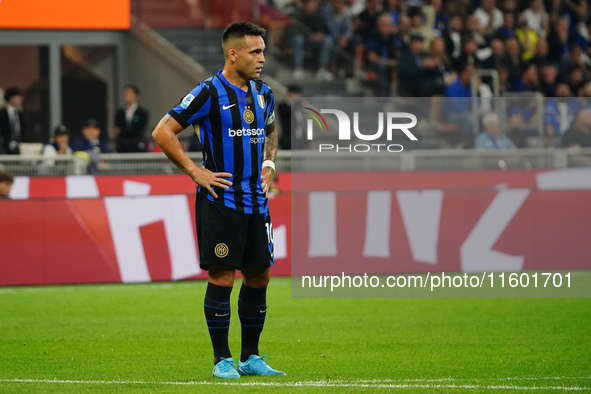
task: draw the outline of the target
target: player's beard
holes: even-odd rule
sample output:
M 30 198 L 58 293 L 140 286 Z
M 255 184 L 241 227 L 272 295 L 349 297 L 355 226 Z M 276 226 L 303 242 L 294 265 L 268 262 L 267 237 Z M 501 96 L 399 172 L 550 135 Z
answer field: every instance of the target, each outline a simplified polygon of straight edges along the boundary
M 257 69 L 251 69 L 250 73 L 243 70 L 239 70 L 238 72 L 241 77 L 246 80 L 251 80 L 256 79 L 260 77 L 260 73 L 255 70 Z M 262 70 L 262 66 L 260 66 L 261 68 Z

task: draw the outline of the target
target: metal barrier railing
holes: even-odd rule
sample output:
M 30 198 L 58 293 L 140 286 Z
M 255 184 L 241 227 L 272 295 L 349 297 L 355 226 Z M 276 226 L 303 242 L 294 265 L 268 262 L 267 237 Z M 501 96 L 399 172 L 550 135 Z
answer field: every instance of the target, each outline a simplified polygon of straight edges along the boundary
M 319 152 L 310 150 L 298 151 L 280 151 L 277 158 L 276 167 L 279 172 L 291 171 L 296 172 L 377 171 L 422 171 L 457 170 L 558 169 L 572 167 L 591 167 L 591 148 L 533 148 L 499 152 L 493 151 L 445 149 L 437 150 L 414 150 L 397 153 L 349 153 Z M 16 176 L 50 176 L 83 175 L 89 171 L 88 161 L 83 158 L 76 156 L 52 159 L 52 164 L 39 155 L 18 156 L 8 155 L 0 155 L 0 167 Z M 96 173 L 102 175 L 174 174 L 183 173 L 161 153 L 132 153 L 130 154 L 105 154 L 100 157 Z M 188 156 L 198 164 L 203 160 L 200 152 L 189 152 Z

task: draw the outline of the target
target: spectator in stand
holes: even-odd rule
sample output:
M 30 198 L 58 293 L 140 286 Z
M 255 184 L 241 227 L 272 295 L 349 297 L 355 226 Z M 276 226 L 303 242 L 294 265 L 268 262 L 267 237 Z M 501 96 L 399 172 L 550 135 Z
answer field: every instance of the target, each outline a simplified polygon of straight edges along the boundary
M 483 52 L 479 57 L 480 61 L 484 59 L 490 55 L 490 53 L 487 53 L 490 43 L 491 34 L 486 32 L 479 24 L 478 19 L 473 14 L 467 18 L 465 25 L 465 29 L 462 35 L 465 36 L 470 36 L 476 40 L 477 47 L 479 52 L 481 51 Z
M 510 150 L 515 149 L 515 147 L 509 138 L 505 134 L 501 132 L 499 118 L 497 114 L 493 113 L 489 113 L 483 116 L 483 124 L 484 130 L 477 137 L 475 143 L 475 149 L 496 150 Z
M 99 121 L 93 119 L 87 120 L 82 129 L 82 134 L 72 145 L 72 151 L 79 156 L 84 157 L 89 163 L 89 171 L 92 175 L 98 173 L 100 156 L 103 153 L 111 153 L 111 149 L 108 144 L 100 139 L 101 130 Z
M 499 96 L 503 96 L 509 91 L 508 87 L 508 73 L 507 69 L 502 66 L 496 69 L 499 75 Z
M 398 26 L 400 22 L 400 19 L 404 14 L 405 16 L 407 11 L 406 6 L 406 2 L 399 0 L 385 0 L 383 7 L 383 12 L 387 13 L 391 13 L 393 22 L 395 26 Z
M 521 45 L 522 49 L 522 60 L 526 62 L 532 59 L 535 54 L 535 50 L 539 37 L 537 33 L 527 25 L 527 21 L 524 14 L 522 13 L 518 15 L 517 27 L 515 33 Z
M 497 29 L 503 25 L 503 14 L 501 10 L 495 7 L 495 0 L 482 0 L 481 7 L 477 9 L 474 13 L 474 15 L 477 19 L 480 26 L 485 34 L 491 34 Z
M 117 145 L 117 151 L 121 153 L 134 152 L 146 152 L 146 141 L 145 132 L 148 122 L 148 111 L 138 105 L 139 90 L 137 86 L 133 85 L 126 85 L 123 92 L 124 108 L 118 109 L 115 115 L 115 127 L 114 131 L 118 138 Z
M 41 175 L 50 175 L 55 164 L 55 159 L 61 156 L 69 156 L 73 153 L 69 143 L 69 135 L 66 126 L 60 125 L 54 129 L 53 137 L 43 146 L 41 153 L 43 159 L 39 164 L 40 171 Z
M 366 0 L 364 10 L 354 18 L 354 23 L 355 27 L 354 32 L 356 43 L 363 45 L 367 41 L 377 25 L 378 25 L 379 9 L 378 10 L 379 0 Z
M 519 11 L 518 8 L 519 5 L 516 0 L 503 0 L 505 1 L 500 1 L 501 4 L 500 8 L 503 13 L 510 13 L 515 14 Z M 499 3 L 500 2 L 498 0 L 497 3 Z
M 584 61 L 587 65 L 587 66 L 591 66 L 591 14 L 587 19 L 586 24 L 578 29 L 576 34 L 575 39 L 577 43 L 581 48 L 583 53 L 582 54 Z
M 301 4 L 303 0 L 272 0 L 272 3 L 268 1 L 268 3 L 279 11 L 286 16 L 293 17 L 297 11 L 297 10 L 301 8 L 302 4 Z
M 443 33 L 443 37 L 445 41 L 445 46 L 447 54 L 450 59 L 453 63 L 457 62 L 461 55 L 462 47 L 462 39 L 461 34 L 463 27 L 462 19 L 457 15 L 451 17 L 450 22 L 450 27 L 448 31 Z
M 576 115 L 575 119 L 571 127 L 567 129 L 562 137 L 562 147 L 591 147 L 591 112 L 588 110 L 580 110 Z
M 367 0 L 345 0 L 348 15 L 353 19 L 354 17 L 358 15 L 364 10 Z
M 533 56 L 531 61 L 539 68 L 543 67 L 544 65 L 549 63 L 548 56 L 548 44 L 545 38 L 539 38 L 536 44 L 534 56 Z
M 386 13 L 379 16 L 377 28 L 370 36 L 365 45 L 367 52 L 367 70 L 377 73 L 376 85 L 376 92 L 378 97 L 390 97 L 390 87 L 392 74 L 396 66 L 396 46 L 394 28 L 392 21 L 391 14 Z
M 498 69 L 505 66 L 505 49 L 504 45 L 502 41 L 498 39 L 493 39 L 491 42 L 491 56 L 482 63 L 482 67 L 486 69 Z
M 521 63 L 522 65 L 520 50 L 519 41 L 515 38 L 511 38 L 506 41 L 505 46 L 505 51 L 506 55 L 505 60 L 505 67 L 508 71 L 508 81 L 510 86 L 513 86 L 515 82 L 521 75 Z
M 557 84 L 558 70 L 554 65 L 550 64 L 546 64 L 541 67 L 540 72 L 541 76 L 540 81 L 540 92 L 546 97 L 555 97 L 556 95 Z
M 4 98 L 6 106 L 0 110 L 0 154 L 20 154 L 20 144 L 22 140 L 22 134 L 25 125 L 24 116 L 22 109 L 23 97 L 23 92 L 18 88 L 12 87 L 5 90 Z
M 474 118 L 471 112 L 471 80 L 474 69 L 473 65 L 466 63 L 459 68 L 459 78 L 448 86 L 445 94 L 446 98 L 444 102 L 443 109 L 447 122 L 456 125 L 460 132 L 462 137 L 462 147 L 467 148 L 471 147 L 473 142 L 473 126 Z
M 440 36 L 449 30 L 450 26 L 450 19 L 448 13 L 444 9 L 442 0 L 430 0 L 430 3 L 433 9 L 435 14 L 435 18 L 433 26 L 434 31 L 436 32 L 437 36 Z
M 305 122 L 302 111 L 302 107 L 307 105 L 303 104 L 302 93 L 302 87 L 296 84 L 292 84 L 288 86 L 288 93 L 287 100 L 280 102 L 277 106 L 278 115 L 281 127 L 279 138 L 279 148 L 288 150 L 305 149 L 308 145 L 308 141 L 305 134 Z
M 423 51 L 424 45 L 423 38 L 416 33 L 411 36 L 410 48 L 402 55 L 398 64 L 398 87 L 400 96 L 413 97 L 420 97 L 424 96 L 424 86 L 425 68 L 424 59 L 426 55 Z
M 573 67 L 579 67 L 583 72 L 583 79 L 589 79 L 588 71 L 586 69 L 586 65 L 583 58 L 582 53 L 581 47 L 577 44 L 573 43 L 569 52 L 569 57 L 564 62 L 564 68 L 569 71 Z
M 581 22 L 585 22 L 587 16 L 587 11 L 588 7 L 587 0 L 553 0 L 552 14 L 550 19 L 553 24 L 560 18 L 564 18 L 568 20 L 570 28 L 569 34 L 572 38 L 576 31 L 576 26 Z
M 318 77 L 322 79 L 326 79 L 332 76 L 328 71 L 329 64 L 334 43 L 333 38 L 329 35 L 325 34 L 324 28 L 324 24 L 320 10 L 319 10 L 319 0 L 305 0 L 301 9 L 297 10 L 293 18 L 297 22 L 293 29 L 288 29 L 288 44 L 293 51 L 292 57 L 294 69 L 294 79 L 300 79 L 304 77 L 303 69 L 304 51 L 309 50 L 313 52 L 317 57 L 319 66 Z
M 413 7 L 408 9 L 408 16 L 410 19 L 411 25 L 410 30 L 411 34 L 417 34 L 422 36 L 426 45 L 429 46 L 433 36 L 433 26 L 435 19 L 435 9 L 430 5 L 425 5 L 422 7 Z
M 578 108 L 580 109 L 584 109 L 591 110 L 591 82 L 590 82 L 583 84 L 580 88 L 577 93 L 578 101 Z
M 584 68 L 578 64 L 571 64 L 567 69 L 567 76 L 566 81 L 569 85 L 572 92 L 577 92 L 580 87 L 585 83 Z
M 461 67 L 465 64 L 469 64 L 477 68 L 481 68 L 481 63 L 477 55 L 478 46 L 475 38 L 471 36 L 464 36 L 462 43 L 462 52 L 459 58 L 455 61 L 454 68 L 459 72 Z
M 397 58 L 400 59 L 403 54 L 410 49 L 411 36 L 410 31 L 410 18 L 405 15 L 401 15 L 399 21 L 397 28 L 396 37 Z
M 94 119 L 89 119 L 84 123 L 82 130 L 82 134 L 72 145 L 72 151 L 89 151 L 101 153 L 111 153 L 111 150 L 108 144 L 100 139 L 101 130 L 100 123 Z
M 572 92 L 567 83 L 558 83 L 556 90 L 556 97 L 551 98 L 546 101 L 544 111 L 544 117 L 546 136 L 551 139 L 561 135 L 569 128 L 573 121 L 578 108 L 577 100 L 572 97 Z
M 515 97 L 507 101 L 512 104 L 509 110 L 508 135 L 517 147 L 522 148 L 526 146 L 528 137 L 536 137 L 539 135 L 538 126 L 538 114 L 537 110 L 538 102 L 536 98 L 528 97 Z
M 549 17 L 546 11 L 543 0 L 531 0 L 528 8 L 524 10 L 524 15 L 527 21 L 529 28 L 537 32 L 540 37 L 546 37 L 549 30 Z
M 522 66 L 522 70 L 521 77 L 514 82 L 513 87 L 513 92 L 535 92 L 539 90 L 539 83 L 538 72 L 537 68 L 534 64 L 530 63 L 524 63 Z
M 503 23 L 500 27 L 495 30 L 493 35 L 493 39 L 497 39 L 504 42 L 509 38 L 517 38 L 515 31 L 515 19 L 514 14 L 510 13 L 505 13 L 503 17 Z
M 470 0 L 454 0 L 452 1 L 444 1 L 444 7 L 447 13 L 451 17 L 456 16 L 460 17 L 464 21 L 466 20 L 467 16 L 471 14 L 477 7 L 470 7 Z M 479 3 L 476 5 L 479 6 Z
M 71 154 L 72 150 L 69 143 L 69 134 L 66 126 L 62 125 L 58 125 L 54 130 L 53 136 L 43 147 L 41 151 L 41 155 L 47 158 L 52 158 L 58 155 L 62 155 Z
M 440 96 L 444 95 L 447 86 L 457 79 L 457 75 L 453 69 L 452 64 L 445 52 L 445 41 L 440 37 L 435 37 L 431 43 L 429 53 L 430 58 L 423 60 L 427 65 L 425 68 L 426 73 L 425 78 L 426 87 L 424 92 L 425 96 L 431 96 L 436 95 Z
M 352 20 L 351 16 L 347 14 L 347 9 L 345 0 L 330 0 L 324 7 L 322 11 L 325 28 L 334 43 L 334 47 L 339 51 L 333 51 L 335 65 L 339 71 L 351 65 L 347 57 L 353 57 L 354 51 L 354 44 L 352 26 Z M 333 75 L 326 69 L 321 68 L 319 71 L 319 79 L 329 80 L 333 79 Z
M 560 18 L 548 38 L 549 51 L 548 56 L 549 60 L 559 65 L 562 61 L 567 59 L 570 48 L 569 31 L 569 21 L 565 18 Z
M 9 195 L 13 184 L 14 183 L 14 179 L 13 175 L 7 172 L 0 169 L 0 200 L 3 199 L 10 199 Z

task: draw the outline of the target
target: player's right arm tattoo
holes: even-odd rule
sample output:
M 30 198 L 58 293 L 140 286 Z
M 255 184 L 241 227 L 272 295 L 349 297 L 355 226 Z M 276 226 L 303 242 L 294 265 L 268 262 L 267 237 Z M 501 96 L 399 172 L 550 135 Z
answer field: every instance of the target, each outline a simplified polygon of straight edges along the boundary
M 265 150 L 264 160 L 270 160 L 275 161 L 277 155 L 278 145 L 278 135 L 277 135 L 275 122 L 266 127 Z

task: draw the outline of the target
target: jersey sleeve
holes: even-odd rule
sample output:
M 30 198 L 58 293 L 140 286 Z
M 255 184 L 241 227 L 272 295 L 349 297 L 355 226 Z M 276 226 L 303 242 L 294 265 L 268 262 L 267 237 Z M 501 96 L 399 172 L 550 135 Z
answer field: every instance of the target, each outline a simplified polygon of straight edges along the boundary
M 172 108 L 168 113 L 172 117 L 182 126 L 185 128 L 191 124 L 195 124 L 199 119 L 203 118 L 209 114 L 211 103 L 209 87 L 203 82 L 192 90 L 181 100 L 179 104 Z
M 269 105 L 268 110 L 268 114 L 266 122 L 266 126 L 273 124 L 275 120 L 275 116 L 274 112 L 275 108 L 275 98 L 273 93 L 271 89 L 269 87 L 268 98 Z

